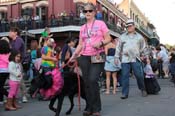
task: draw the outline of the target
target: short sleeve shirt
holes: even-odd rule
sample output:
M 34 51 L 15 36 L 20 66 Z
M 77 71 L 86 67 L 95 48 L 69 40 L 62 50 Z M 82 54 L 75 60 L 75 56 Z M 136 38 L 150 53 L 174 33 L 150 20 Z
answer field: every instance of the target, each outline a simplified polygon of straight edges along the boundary
M 98 49 L 93 48 L 93 45 L 96 43 L 98 43 L 104 39 L 105 34 L 109 32 L 109 31 L 106 25 L 103 21 L 97 20 L 93 21 L 93 22 L 89 24 L 85 24 L 81 27 L 80 32 L 80 39 L 82 39 L 83 44 L 83 48 L 81 52 L 82 56 L 83 55 L 91 56 L 96 54 L 100 52 L 103 52 L 104 50 L 103 48 L 96 50 Z
M 52 49 L 50 47 L 46 46 L 44 46 L 41 51 L 41 53 L 47 56 L 52 57 L 53 55 Z M 50 60 L 46 60 L 42 59 L 41 65 L 44 67 L 55 67 L 55 63 L 54 62 Z

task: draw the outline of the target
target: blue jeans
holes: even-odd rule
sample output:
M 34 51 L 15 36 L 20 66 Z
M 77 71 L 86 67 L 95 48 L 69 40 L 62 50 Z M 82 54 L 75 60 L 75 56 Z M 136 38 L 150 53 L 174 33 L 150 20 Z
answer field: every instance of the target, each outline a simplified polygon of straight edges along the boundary
M 128 95 L 129 93 L 129 79 L 131 68 L 137 80 L 138 88 L 141 90 L 145 90 L 144 79 L 144 74 L 141 62 L 137 61 L 136 62 L 124 63 L 122 63 L 122 76 L 121 74 L 122 78 L 122 94 L 124 95 Z

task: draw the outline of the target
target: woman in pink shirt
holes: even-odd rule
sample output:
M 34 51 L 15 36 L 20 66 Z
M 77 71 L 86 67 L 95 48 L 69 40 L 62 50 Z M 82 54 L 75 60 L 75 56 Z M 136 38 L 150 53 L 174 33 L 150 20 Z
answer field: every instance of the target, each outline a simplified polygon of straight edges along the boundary
M 4 87 L 5 82 L 9 75 L 8 70 L 8 66 L 9 62 L 8 57 L 9 59 L 10 48 L 9 43 L 5 40 L 0 40 L 0 103 L 3 104 L 3 95 L 4 95 L 8 96 L 8 92 L 7 91 Z
M 108 44 L 111 40 L 111 39 L 108 28 L 104 22 L 100 20 L 96 20 L 95 17 L 96 12 L 96 8 L 92 3 L 88 3 L 86 4 L 85 4 L 83 12 L 84 12 L 87 22 L 81 27 L 80 32 L 79 38 L 79 43 L 75 51 L 70 60 L 71 61 L 76 58 L 77 58 L 78 55 L 80 55 L 79 62 L 80 67 L 82 70 L 83 75 L 82 77 L 84 81 L 85 86 L 85 90 L 87 99 L 87 106 L 84 112 L 83 111 L 83 116 L 100 116 L 101 106 L 100 92 L 99 89 L 98 80 L 100 76 L 100 73 L 103 71 L 104 63 L 92 63 L 91 60 L 91 56 L 102 54 L 104 55 L 104 45 Z

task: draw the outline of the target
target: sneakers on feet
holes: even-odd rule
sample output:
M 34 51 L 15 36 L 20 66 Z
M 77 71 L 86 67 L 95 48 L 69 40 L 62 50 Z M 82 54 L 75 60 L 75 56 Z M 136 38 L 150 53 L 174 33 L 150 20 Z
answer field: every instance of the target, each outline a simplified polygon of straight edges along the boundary
M 100 112 L 95 112 L 94 114 L 93 112 L 91 116 L 101 116 Z
M 0 105 L 4 105 L 4 102 L 2 101 L 0 101 Z
M 26 96 L 23 96 L 22 99 L 23 104 L 24 103 L 28 102 L 28 100 Z
M 146 97 L 147 96 L 147 92 L 144 90 L 141 91 L 142 97 Z
M 83 116 L 91 116 L 93 114 L 91 112 L 85 111 L 83 112 Z
M 123 99 L 127 99 L 128 97 L 128 95 L 123 95 L 119 98 Z

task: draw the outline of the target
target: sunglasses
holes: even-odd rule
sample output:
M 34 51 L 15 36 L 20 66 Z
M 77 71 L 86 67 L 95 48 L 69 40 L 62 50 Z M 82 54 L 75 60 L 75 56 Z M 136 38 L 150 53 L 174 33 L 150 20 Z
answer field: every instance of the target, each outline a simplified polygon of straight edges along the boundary
M 83 13 L 88 13 L 86 12 L 92 13 L 94 11 L 92 10 L 83 10 Z
M 133 26 L 134 25 L 130 25 L 126 26 L 126 28 L 129 28 Z

